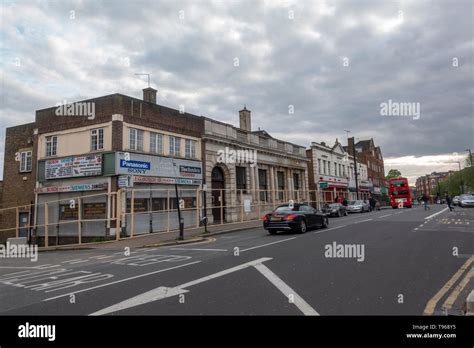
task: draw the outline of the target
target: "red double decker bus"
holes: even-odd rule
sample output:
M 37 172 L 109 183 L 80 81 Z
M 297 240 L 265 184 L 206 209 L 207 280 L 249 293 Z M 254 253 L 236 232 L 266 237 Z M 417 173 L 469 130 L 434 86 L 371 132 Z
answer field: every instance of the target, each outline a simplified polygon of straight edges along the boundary
M 412 197 L 407 178 L 401 177 L 396 178 L 389 179 L 389 191 L 391 203 L 392 208 L 401 208 L 405 207 L 410 208 L 412 207 Z

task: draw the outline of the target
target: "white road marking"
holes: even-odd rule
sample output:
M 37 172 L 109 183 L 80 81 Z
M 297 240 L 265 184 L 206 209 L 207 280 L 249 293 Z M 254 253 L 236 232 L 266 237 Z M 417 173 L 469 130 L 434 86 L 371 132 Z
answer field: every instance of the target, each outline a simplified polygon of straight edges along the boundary
M 347 225 L 341 225 L 343 226 L 332 227 L 334 228 L 325 229 L 318 231 L 312 232 L 315 234 L 317 234 L 330 231 L 333 230 L 345 227 L 347 227 Z
M 80 263 L 89 262 L 89 260 L 77 260 L 79 261 L 69 262 L 69 264 L 76 264 Z
M 107 256 L 103 255 L 105 256 L 97 257 L 98 260 L 107 259 L 105 258 L 117 257 L 114 255 Z
M 61 295 L 45 299 L 42 301 L 48 301 L 53 300 L 55 299 L 77 294 L 83 292 L 111 285 L 139 278 L 158 273 L 191 265 L 201 262 L 202 261 L 195 261 L 190 263 L 189 263 L 172 267 L 165 269 L 160 270 L 139 275 L 123 279 L 108 283 L 92 287 Z
M 81 261 L 83 259 L 75 259 L 71 260 L 67 260 L 62 262 L 63 263 L 69 263 L 77 261 Z
M 105 308 L 90 314 L 92 316 L 102 315 L 133 307 L 162 299 L 167 297 L 174 296 L 187 291 L 185 288 L 216 278 L 235 272 L 239 270 L 259 264 L 265 261 L 271 260 L 271 258 L 261 258 L 218 272 L 195 280 L 187 283 L 182 284 L 173 288 L 165 287 L 159 287 L 116 304 Z
M 60 267 L 60 265 L 46 264 L 41 265 L 36 267 L 38 269 L 46 269 L 51 268 Z
M 106 255 L 99 255 L 95 256 L 88 257 L 91 259 L 96 259 L 94 258 L 100 259 L 101 257 L 108 256 Z
M 364 222 L 371 221 L 374 219 L 364 219 L 366 220 L 363 220 L 359 221 L 353 223 L 355 224 L 361 223 Z
M 200 251 L 229 251 L 226 249 L 208 249 L 192 248 L 172 248 L 169 250 L 183 250 Z
M 385 214 L 387 215 L 383 215 L 378 218 L 381 218 L 390 216 L 393 214 Z
M 424 218 L 426 220 L 438 215 L 442 213 L 447 210 L 448 210 L 448 207 L 446 207 L 446 208 L 440 211 L 429 216 Z
M 263 275 L 278 289 L 289 299 L 291 294 L 293 297 L 294 303 L 301 311 L 305 315 L 309 315 L 316 316 L 320 314 L 315 310 L 301 297 L 290 287 L 284 282 L 274 273 L 267 267 L 261 263 L 254 266 L 259 272 Z
M 240 252 L 242 252 L 255 249 L 279 243 L 295 239 L 297 237 L 292 237 L 290 238 L 289 238 L 273 242 L 265 244 L 252 247 L 245 249 L 240 250 Z
M 179 287 L 175 288 L 163 287 L 159 287 L 152 290 L 135 297 L 134 297 L 98 311 L 89 315 L 96 316 L 103 315 L 119 311 L 151 302 L 160 300 L 165 298 L 175 296 L 184 293 L 189 292 L 188 290 L 180 289 Z

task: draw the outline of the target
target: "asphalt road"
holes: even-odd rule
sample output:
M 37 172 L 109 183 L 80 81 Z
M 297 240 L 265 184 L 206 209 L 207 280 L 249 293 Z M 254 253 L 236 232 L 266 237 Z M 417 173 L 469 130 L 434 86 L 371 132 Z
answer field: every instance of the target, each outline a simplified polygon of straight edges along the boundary
M 310 231 L 304 234 L 281 233 L 274 236 L 259 228 L 220 235 L 208 242 L 171 247 L 132 250 L 128 257 L 123 250 L 88 250 L 41 252 L 37 262 L 23 259 L 0 259 L 0 315 L 49 315 L 60 314 L 83 315 L 367 315 L 399 315 L 442 314 L 446 312 L 446 302 L 454 310 L 464 294 L 472 284 L 469 280 L 474 251 L 474 209 L 457 208 L 455 212 L 446 211 L 444 206 L 432 206 L 431 211 L 424 211 L 422 207 L 351 215 L 339 218 L 331 218 L 329 228 Z M 335 244 L 347 252 L 330 256 L 326 250 Z

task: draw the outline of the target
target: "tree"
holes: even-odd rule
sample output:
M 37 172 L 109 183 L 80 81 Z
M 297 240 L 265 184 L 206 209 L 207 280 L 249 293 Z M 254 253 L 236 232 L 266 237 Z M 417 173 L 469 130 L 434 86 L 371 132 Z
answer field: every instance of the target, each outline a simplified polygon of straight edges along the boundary
M 391 169 L 388 173 L 387 177 L 386 175 L 386 180 L 388 180 L 392 178 L 399 177 L 402 175 L 400 171 L 397 169 Z
M 471 160 L 470 156 L 471 157 L 469 153 L 466 157 L 465 162 L 465 166 L 467 167 L 471 167 L 472 165 Z M 474 157 L 473 155 L 472 157 Z

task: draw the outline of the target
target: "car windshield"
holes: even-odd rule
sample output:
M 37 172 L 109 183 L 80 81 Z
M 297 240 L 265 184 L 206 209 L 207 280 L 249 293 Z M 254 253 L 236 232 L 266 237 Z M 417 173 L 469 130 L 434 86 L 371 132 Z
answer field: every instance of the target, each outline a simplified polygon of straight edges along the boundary
M 335 203 L 331 204 L 329 204 L 329 207 L 332 208 L 338 208 L 339 206 L 339 204 Z
M 362 205 L 362 201 L 358 200 L 360 201 L 351 201 L 350 200 L 349 205 Z
M 462 199 L 465 200 L 474 200 L 474 195 L 466 195 L 462 196 Z
M 274 211 L 275 212 L 289 212 L 294 210 L 294 208 L 290 208 L 289 206 L 279 206 L 281 207 L 277 207 Z

